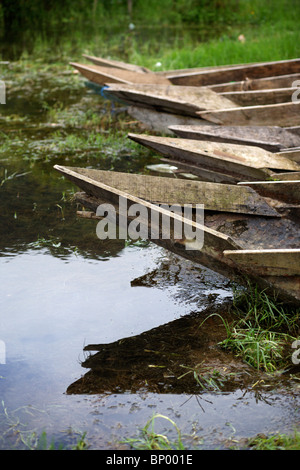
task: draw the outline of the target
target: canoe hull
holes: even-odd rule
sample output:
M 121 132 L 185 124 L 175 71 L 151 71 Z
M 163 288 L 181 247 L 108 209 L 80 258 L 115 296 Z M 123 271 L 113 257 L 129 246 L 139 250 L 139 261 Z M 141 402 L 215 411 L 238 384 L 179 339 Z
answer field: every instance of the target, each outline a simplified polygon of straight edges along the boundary
M 120 197 L 126 201 L 126 207 L 130 208 L 134 204 L 140 204 L 146 209 L 147 217 L 138 220 L 142 228 L 143 238 L 147 238 L 155 243 L 176 254 L 205 266 L 229 278 L 244 282 L 250 280 L 276 294 L 283 300 L 295 304 L 300 304 L 300 276 L 293 271 L 289 272 L 285 265 L 279 277 L 277 268 L 273 272 L 269 270 L 264 276 L 257 272 L 251 265 L 244 265 L 233 260 L 225 253 L 243 250 L 275 250 L 279 247 L 286 250 L 299 250 L 300 244 L 300 238 L 299 221 L 284 217 L 279 218 L 224 212 L 205 212 L 203 224 L 181 217 L 167 209 L 163 209 L 157 205 L 131 195 L 119 189 L 84 176 L 73 169 L 54 167 L 85 192 L 76 194 L 76 201 L 97 214 L 100 204 L 107 203 L 113 206 L 118 226 L 128 229 L 130 224 L 135 221 L 136 215 L 130 215 L 129 211 L 123 212 L 124 207 L 120 211 Z M 191 228 L 201 231 L 202 237 L 187 238 L 184 231 L 180 238 L 176 237 L 175 222 L 179 220 Z M 163 214 L 171 219 L 169 237 L 162 236 L 161 221 Z M 153 220 L 158 220 L 158 230 L 153 237 Z M 153 198 L 157 199 L 154 193 Z

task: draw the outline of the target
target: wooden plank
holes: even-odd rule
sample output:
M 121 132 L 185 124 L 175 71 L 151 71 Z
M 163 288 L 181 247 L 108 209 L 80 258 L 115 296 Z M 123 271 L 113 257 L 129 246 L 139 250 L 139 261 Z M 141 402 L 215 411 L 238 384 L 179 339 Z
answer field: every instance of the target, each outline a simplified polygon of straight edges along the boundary
M 273 179 L 275 181 L 296 181 L 300 180 L 300 172 L 294 171 L 296 172 L 283 172 L 285 173 L 275 172 L 271 173 L 271 179 Z
M 232 250 L 224 251 L 224 256 L 230 259 L 239 265 L 244 266 L 253 270 L 259 275 L 264 276 L 300 276 L 300 249 L 273 249 L 271 250 Z
M 195 246 L 193 250 L 187 249 L 188 244 L 185 239 L 180 240 L 176 239 L 171 235 L 171 239 L 151 238 L 151 227 L 149 231 L 149 239 L 158 245 L 171 252 L 188 259 L 195 263 L 206 266 L 230 279 L 242 283 L 251 281 L 271 294 L 276 294 L 278 300 L 294 305 L 300 305 L 300 276 L 274 276 L 258 275 L 254 270 L 240 264 L 234 263 L 229 257 L 224 255 L 225 251 L 257 249 L 275 249 L 279 246 L 285 249 L 292 249 L 300 245 L 300 238 L 299 223 L 285 218 L 277 219 L 235 214 L 215 213 L 205 216 L 205 224 L 212 232 L 207 231 L 204 235 L 204 243 L 201 247 Z M 81 192 L 75 194 L 75 200 L 95 213 L 100 203 L 107 202 L 112 203 L 113 198 L 108 191 L 106 198 L 98 199 Z M 125 222 L 121 216 L 117 221 L 121 224 Z M 127 215 L 127 225 L 132 221 Z M 226 236 L 226 238 L 219 237 L 219 233 Z M 288 232 L 290 237 L 283 236 Z M 114 207 L 118 212 L 118 205 Z M 226 243 L 227 247 L 222 250 Z
M 218 84 L 214 85 L 209 85 L 210 88 L 218 93 L 223 92 L 227 92 L 256 90 L 260 90 L 280 88 L 288 88 L 292 87 L 294 82 L 300 79 L 300 73 L 293 74 L 289 74 L 280 76 L 269 77 L 256 79 L 248 79 L 244 80 Z
M 300 164 L 300 150 L 298 149 L 288 149 L 290 150 L 285 150 L 279 151 L 281 152 L 276 155 L 283 156 L 286 158 L 290 159 L 295 162 L 299 164 Z
M 206 110 L 238 107 L 235 103 L 205 87 L 186 87 L 163 85 L 133 85 L 112 84 L 104 91 L 107 96 L 112 96 L 125 102 L 130 105 L 154 108 L 164 112 L 168 112 L 195 117 L 197 111 L 201 111 Z
M 300 136 L 300 126 L 294 126 L 292 127 L 287 127 L 286 130 L 295 134 L 298 136 Z
M 183 179 L 159 177 L 154 176 L 88 169 L 80 168 L 64 167 L 64 170 L 68 170 L 77 174 L 77 184 L 80 188 L 80 178 L 88 178 L 92 180 L 96 183 L 100 183 L 118 189 L 123 192 L 153 203 L 173 205 L 172 204 L 183 206 L 187 203 L 196 208 L 196 204 L 203 204 L 205 210 L 261 215 L 275 217 L 281 216 L 260 196 L 251 187 L 195 181 Z M 96 184 L 92 194 L 97 197 L 99 197 Z
M 76 69 L 86 78 L 91 81 L 100 85 L 104 85 L 108 83 L 123 83 L 127 84 L 136 83 L 146 83 L 169 84 L 169 80 L 164 77 L 159 77 L 154 74 L 150 73 L 141 73 L 130 71 L 109 67 L 105 67 L 94 65 L 79 64 L 72 62 L 69 64 Z
M 197 67 L 182 69 L 176 69 L 160 71 L 154 72 L 158 74 L 163 74 L 163 75 L 168 77 L 169 76 L 186 74 L 187 73 L 206 71 L 224 69 L 224 68 L 229 69 L 231 69 L 240 66 L 246 66 L 255 64 L 259 64 L 261 62 L 254 62 L 254 63 L 232 64 L 210 65 L 212 66 Z
M 169 128 L 173 125 L 202 125 L 200 124 L 207 125 L 207 121 L 197 117 L 185 116 L 173 113 L 159 112 L 153 109 L 149 108 L 134 106 L 128 106 L 127 112 L 131 117 L 137 120 L 144 125 L 146 129 L 160 133 L 174 135 L 174 134 Z
M 300 125 L 300 102 L 291 102 L 287 103 L 270 105 L 245 107 L 214 111 L 209 111 L 197 113 L 201 118 L 217 124 L 228 125 L 252 125 L 261 126 L 265 125 L 269 126 L 276 125 L 283 127 Z
M 296 181 L 275 181 L 245 182 L 241 182 L 237 185 L 243 186 L 247 186 L 252 188 L 259 194 L 264 197 L 268 197 L 289 203 L 293 203 L 300 204 L 300 180 Z
M 97 65 L 108 67 L 116 68 L 129 71 L 141 73 L 146 73 L 150 72 L 150 70 L 144 67 L 115 60 L 102 58 L 103 57 L 98 57 L 85 54 L 83 54 L 83 57 L 88 60 Z
M 149 238 L 151 238 L 152 229 L 155 220 L 161 221 L 162 216 L 169 218 L 171 222 L 186 223 L 195 231 L 201 232 L 205 238 L 206 247 L 204 252 L 201 256 L 201 260 L 212 254 L 210 254 L 213 246 L 214 254 L 221 253 L 225 250 L 240 248 L 239 245 L 228 236 L 218 232 L 195 221 L 184 219 L 181 215 L 127 193 L 117 188 L 109 186 L 101 182 L 80 174 L 75 170 L 55 164 L 54 168 L 68 179 L 77 185 L 89 195 L 95 198 L 98 204 L 102 201 L 107 201 L 115 205 L 117 212 L 120 207 L 119 205 L 121 197 L 125 202 L 128 209 L 133 204 L 144 206 L 147 210 L 151 212 L 152 217 L 146 220 L 139 219 L 141 225 L 145 225 L 145 228 L 148 228 Z M 118 222 L 127 226 L 128 220 L 131 217 L 127 214 L 119 218 Z M 183 239 L 180 249 L 182 250 L 182 245 L 185 252 L 190 250 L 185 248 L 190 244 L 190 240 Z M 163 244 L 171 245 L 177 242 L 172 238 L 163 240 Z M 161 231 L 159 225 L 157 234 L 156 242 L 160 240 Z M 94 207 L 95 213 L 98 206 Z M 201 248 L 203 247 L 203 243 L 201 243 Z
M 291 87 L 289 88 L 282 88 L 262 90 L 238 91 L 232 91 L 222 92 L 221 95 L 222 96 L 239 105 L 240 106 L 244 106 L 265 105 L 288 102 L 292 100 L 293 93 L 299 88 L 295 87 Z
M 178 173 L 184 171 L 190 173 L 198 177 L 202 181 L 212 182 L 217 183 L 224 183 L 235 184 L 240 181 L 240 177 L 235 177 L 232 175 L 222 173 L 214 170 L 214 171 L 204 168 L 194 164 L 168 158 L 161 158 L 161 161 L 178 167 Z
M 210 170 L 215 170 L 219 172 L 227 174 L 240 175 L 240 179 L 263 180 L 269 178 L 272 174 L 271 170 L 300 171 L 300 165 L 285 158 L 275 157 L 270 153 L 262 149 L 256 147 L 244 146 L 232 144 L 225 144 L 213 142 L 205 142 L 193 140 L 176 138 L 143 135 L 129 134 L 129 138 L 157 152 L 174 160 L 184 161 L 189 162 Z
M 248 79 L 252 79 L 283 75 L 287 74 L 300 73 L 300 59 L 293 59 L 284 61 L 268 62 L 257 64 L 244 65 L 235 67 L 229 69 L 225 67 L 208 71 L 185 73 L 187 74 L 172 75 L 167 76 L 171 82 L 177 85 L 202 86 L 234 81 L 239 81 Z
M 180 137 L 197 140 L 202 140 L 218 142 L 226 142 L 236 144 L 250 145 L 260 147 L 272 152 L 277 152 L 287 147 L 297 147 L 300 143 L 300 137 L 278 126 L 220 126 L 216 125 L 210 126 L 198 126 L 170 126 L 170 130 Z

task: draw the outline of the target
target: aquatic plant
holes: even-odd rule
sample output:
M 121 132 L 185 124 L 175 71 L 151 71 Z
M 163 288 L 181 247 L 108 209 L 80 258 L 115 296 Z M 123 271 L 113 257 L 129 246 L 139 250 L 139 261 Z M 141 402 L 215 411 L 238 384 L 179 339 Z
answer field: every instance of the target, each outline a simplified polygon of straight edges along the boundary
M 276 434 L 268 436 L 261 434 L 258 435 L 253 438 L 248 440 L 247 444 L 251 449 L 256 450 L 300 450 L 300 432 L 296 430 L 293 433 L 289 434 L 276 433 Z
M 189 367 L 182 365 L 183 368 L 188 369 L 185 373 L 178 377 L 178 380 L 189 374 L 191 374 L 203 391 L 220 391 L 228 380 L 233 374 L 225 374 L 224 372 L 211 367 L 205 367 L 202 362 L 194 367 Z
M 173 420 L 168 417 L 158 413 L 149 419 L 146 424 L 141 431 L 141 435 L 136 438 L 129 438 L 124 441 L 124 443 L 128 444 L 133 448 L 139 450 L 184 450 L 185 448 L 182 441 L 181 431 Z M 172 425 L 172 427 L 176 430 L 177 436 L 177 440 L 172 443 L 166 435 L 166 434 L 157 433 L 154 429 L 155 422 L 158 418 L 162 418 Z
M 219 343 L 222 348 L 231 350 L 239 355 L 249 364 L 257 369 L 261 369 L 267 372 L 273 372 L 291 366 L 291 356 L 287 351 L 295 339 L 299 329 L 300 309 L 298 308 L 291 309 L 290 307 L 278 302 L 276 298 L 272 298 L 266 291 L 260 289 L 256 286 L 249 283 L 246 289 L 240 287 L 234 290 L 233 304 L 231 310 L 235 320 L 231 325 L 226 324 L 227 338 Z

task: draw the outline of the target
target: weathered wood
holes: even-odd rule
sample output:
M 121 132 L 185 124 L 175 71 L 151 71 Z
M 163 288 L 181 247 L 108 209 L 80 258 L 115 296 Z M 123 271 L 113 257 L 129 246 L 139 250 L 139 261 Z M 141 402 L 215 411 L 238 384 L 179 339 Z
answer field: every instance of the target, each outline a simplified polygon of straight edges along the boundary
M 300 249 L 273 249 L 271 250 L 232 250 L 224 251 L 224 255 L 238 265 L 247 267 L 252 269 L 257 275 L 264 276 L 300 276 Z
M 300 172 L 294 171 L 295 172 L 291 172 L 289 171 L 290 172 L 285 172 L 283 173 L 279 172 L 275 172 L 271 174 L 271 179 L 275 181 L 296 181 L 300 180 Z
M 129 138 L 163 155 L 175 160 L 190 162 L 209 170 L 215 170 L 221 173 L 230 174 L 237 177 L 239 175 L 240 179 L 259 180 L 269 179 L 272 174 L 272 170 L 300 171 L 300 165 L 283 157 L 276 156 L 262 149 L 255 147 L 219 143 L 215 142 L 205 142 L 193 140 L 176 138 L 143 135 L 129 134 Z
M 187 219 L 175 212 L 149 202 L 127 193 L 117 188 L 109 186 L 84 175 L 79 175 L 76 169 L 69 168 L 56 165 L 53 167 L 82 189 L 89 195 L 97 201 L 97 206 L 93 205 L 93 212 L 97 213 L 97 208 L 101 201 L 108 201 L 114 205 L 118 216 L 118 222 L 123 227 L 127 226 L 130 219 L 136 218 L 127 214 L 120 214 L 120 198 L 125 202 L 127 209 L 135 204 L 145 207 L 151 213 L 152 217 L 146 219 L 142 218 L 139 219 L 140 225 L 148 230 L 148 236 L 152 239 L 151 234 L 153 234 L 153 226 L 157 220 L 158 225 L 155 234 L 155 240 L 159 241 L 163 237 L 163 243 L 181 244 L 181 240 L 169 239 L 164 239 L 161 230 L 161 217 L 164 216 L 170 220 L 170 234 L 173 222 L 184 223 Z M 189 225 L 193 231 L 199 231 L 205 238 L 207 245 L 207 253 L 203 253 L 203 257 L 210 256 L 210 250 L 213 248 L 215 252 L 221 254 L 225 250 L 235 249 L 240 247 L 229 236 L 218 232 L 195 221 L 189 219 Z M 184 238 L 182 242 L 183 246 L 188 250 L 194 248 L 190 248 L 191 239 Z M 87 208 L 92 208 L 88 203 Z
M 110 59 L 106 59 L 85 54 L 83 54 L 83 57 L 96 65 L 115 68 L 129 71 L 142 73 L 146 73 L 150 72 L 150 70 L 144 67 L 131 64 L 120 61 Z
M 201 118 L 217 124 L 228 125 L 252 125 L 261 126 L 265 125 L 270 126 L 277 125 L 283 127 L 300 125 L 300 102 L 290 102 L 288 103 L 260 106 L 253 106 L 222 110 L 201 112 L 197 113 Z
M 230 68 L 216 69 L 205 71 L 188 73 L 176 75 L 168 75 L 169 80 L 173 83 L 177 85 L 202 86 L 233 81 L 237 81 L 283 75 L 286 74 L 300 73 L 300 59 L 293 59 L 293 60 L 270 62 L 255 64 L 244 65 Z
M 184 116 L 178 114 L 162 112 L 158 112 L 154 109 L 135 106 L 128 106 L 127 112 L 131 117 L 137 120 L 144 125 L 146 129 L 160 133 L 174 135 L 174 134 L 169 128 L 173 125 L 207 125 L 207 121 L 197 117 Z
M 166 84 L 170 84 L 169 80 L 163 76 L 159 77 L 154 74 L 150 73 L 142 73 L 125 70 L 109 67 L 105 67 L 94 65 L 79 64 L 72 62 L 69 64 L 76 69 L 86 78 L 92 82 L 96 83 L 99 85 L 104 85 L 108 83 L 123 83 L 127 84 L 138 83 L 149 83 Z
M 240 81 L 231 82 L 218 84 L 214 85 L 209 85 L 210 88 L 218 93 L 223 92 L 245 91 L 254 90 L 262 90 L 280 88 L 288 88 L 293 87 L 294 82 L 300 79 L 300 73 L 296 73 L 294 74 L 290 74 L 279 76 L 270 77 L 255 79 L 248 79 Z
M 236 177 L 232 175 L 222 173 L 214 170 L 210 170 L 191 163 L 185 162 L 186 161 L 173 160 L 169 158 L 161 158 L 161 161 L 178 167 L 178 172 L 186 171 L 198 177 L 202 181 L 212 182 L 217 183 L 221 183 L 236 184 L 241 180 L 237 175 Z
M 141 85 L 109 84 L 109 86 L 105 91 L 106 96 L 111 96 L 125 102 L 130 105 L 154 108 L 160 111 L 196 117 L 196 112 L 206 110 L 238 107 L 235 103 L 205 87 L 187 87 L 164 85 Z
M 99 194 L 97 183 L 115 188 L 123 192 L 153 203 L 164 204 L 170 205 L 175 204 L 181 206 L 185 204 L 190 204 L 193 208 L 198 204 L 203 204 L 205 210 L 261 215 L 275 217 L 281 216 L 262 198 L 250 187 L 197 181 L 192 181 L 184 179 L 178 179 L 136 174 L 69 167 L 63 167 L 64 172 L 70 171 L 74 178 L 77 178 L 76 182 L 77 186 L 81 187 L 81 178 L 85 185 L 87 179 L 93 180 L 94 184 L 92 195 L 96 197 L 101 197 L 102 186 Z M 55 167 L 59 172 L 61 167 Z
M 289 131 L 278 126 L 219 126 L 215 125 L 211 126 L 198 126 L 170 126 L 170 130 L 180 137 L 189 139 L 231 143 L 236 144 L 241 144 L 255 146 L 274 152 L 290 147 L 297 147 L 300 143 L 300 135 L 298 136 Z
M 299 136 L 300 136 L 300 126 L 292 126 L 294 127 L 289 127 L 285 129 L 288 130 L 288 131 L 293 133 Z
M 233 64 L 214 65 L 201 67 L 197 67 L 182 69 L 173 69 L 154 72 L 158 74 L 162 74 L 167 77 L 169 76 L 180 75 L 188 73 L 207 71 L 225 69 L 230 69 L 234 68 L 238 66 L 247 66 L 255 64 L 259 64 L 259 62 L 258 62 L 253 63 Z
M 249 182 L 241 182 L 237 185 L 243 186 L 247 186 L 252 188 L 258 193 L 264 197 L 268 197 L 289 203 L 293 203 L 300 204 L 300 180 L 293 181 L 271 181 Z
M 300 164 L 300 150 L 298 149 L 290 149 L 286 150 L 284 149 L 279 153 L 276 155 L 283 156 L 286 158 L 290 159 L 295 162 L 299 164 Z
M 196 263 L 203 265 L 241 283 L 251 280 L 262 288 L 278 295 L 278 299 L 295 304 L 300 304 L 300 276 L 283 276 L 259 275 L 250 267 L 237 264 L 224 255 L 224 251 L 245 250 L 267 250 L 280 248 L 285 249 L 299 249 L 300 241 L 299 222 L 285 218 L 268 218 L 260 216 L 251 216 L 239 214 L 217 213 L 210 215 L 206 213 L 204 227 L 211 229 L 204 233 L 204 243 L 199 246 L 195 243 L 191 250 L 191 242 L 185 239 L 179 240 L 174 238 L 172 234 L 169 239 L 157 238 L 151 238 L 151 222 L 148 218 L 148 238 L 158 245 L 178 255 L 191 260 Z M 117 213 L 120 190 L 106 186 L 103 190 L 101 199 L 90 196 L 85 193 L 79 193 L 75 194 L 76 201 L 96 213 L 98 205 L 105 201 L 114 205 Z M 145 207 L 152 207 L 155 212 L 158 206 L 149 205 L 145 200 Z M 118 223 L 123 224 L 124 220 L 123 216 L 118 218 Z M 136 202 L 136 198 L 130 197 L 129 203 Z M 127 213 L 127 224 L 131 223 L 131 218 Z M 175 215 L 170 211 L 168 216 L 171 218 Z M 184 220 L 187 224 L 192 222 Z
M 288 88 L 282 88 L 262 90 L 240 91 L 232 91 L 222 92 L 221 95 L 226 98 L 240 106 L 244 106 L 265 105 L 283 103 L 291 101 L 294 93 L 299 88 L 295 87 Z

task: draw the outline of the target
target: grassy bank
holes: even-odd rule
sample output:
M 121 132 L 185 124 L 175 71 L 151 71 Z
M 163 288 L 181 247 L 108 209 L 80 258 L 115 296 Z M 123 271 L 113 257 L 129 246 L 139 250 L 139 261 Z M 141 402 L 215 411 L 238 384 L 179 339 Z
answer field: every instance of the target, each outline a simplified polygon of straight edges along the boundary
M 34 10 L 30 11 L 30 18 L 23 22 L 16 39 L 7 43 L 5 35 L 1 41 L 1 60 L 9 60 L 29 57 L 50 62 L 66 62 L 80 59 L 83 52 L 127 61 L 145 66 L 155 70 L 183 68 L 200 66 L 286 59 L 298 57 L 300 48 L 300 33 L 298 25 L 300 14 L 300 3 L 294 0 L 274 1 L 265 0 L 216 1 L 199 3 L 193 0 L 173 2 L 169 0 L 142 2 L 137 0 L 133 0 L 131 13 L 126 6 L 126 2 L 107 2 L 95 1 L 93 8 L 71 6 L 61 11 L 54 8 L 46 13 L 40 12 L 40 20 Z M 34 30 L 28 26 L 35 21 Z

